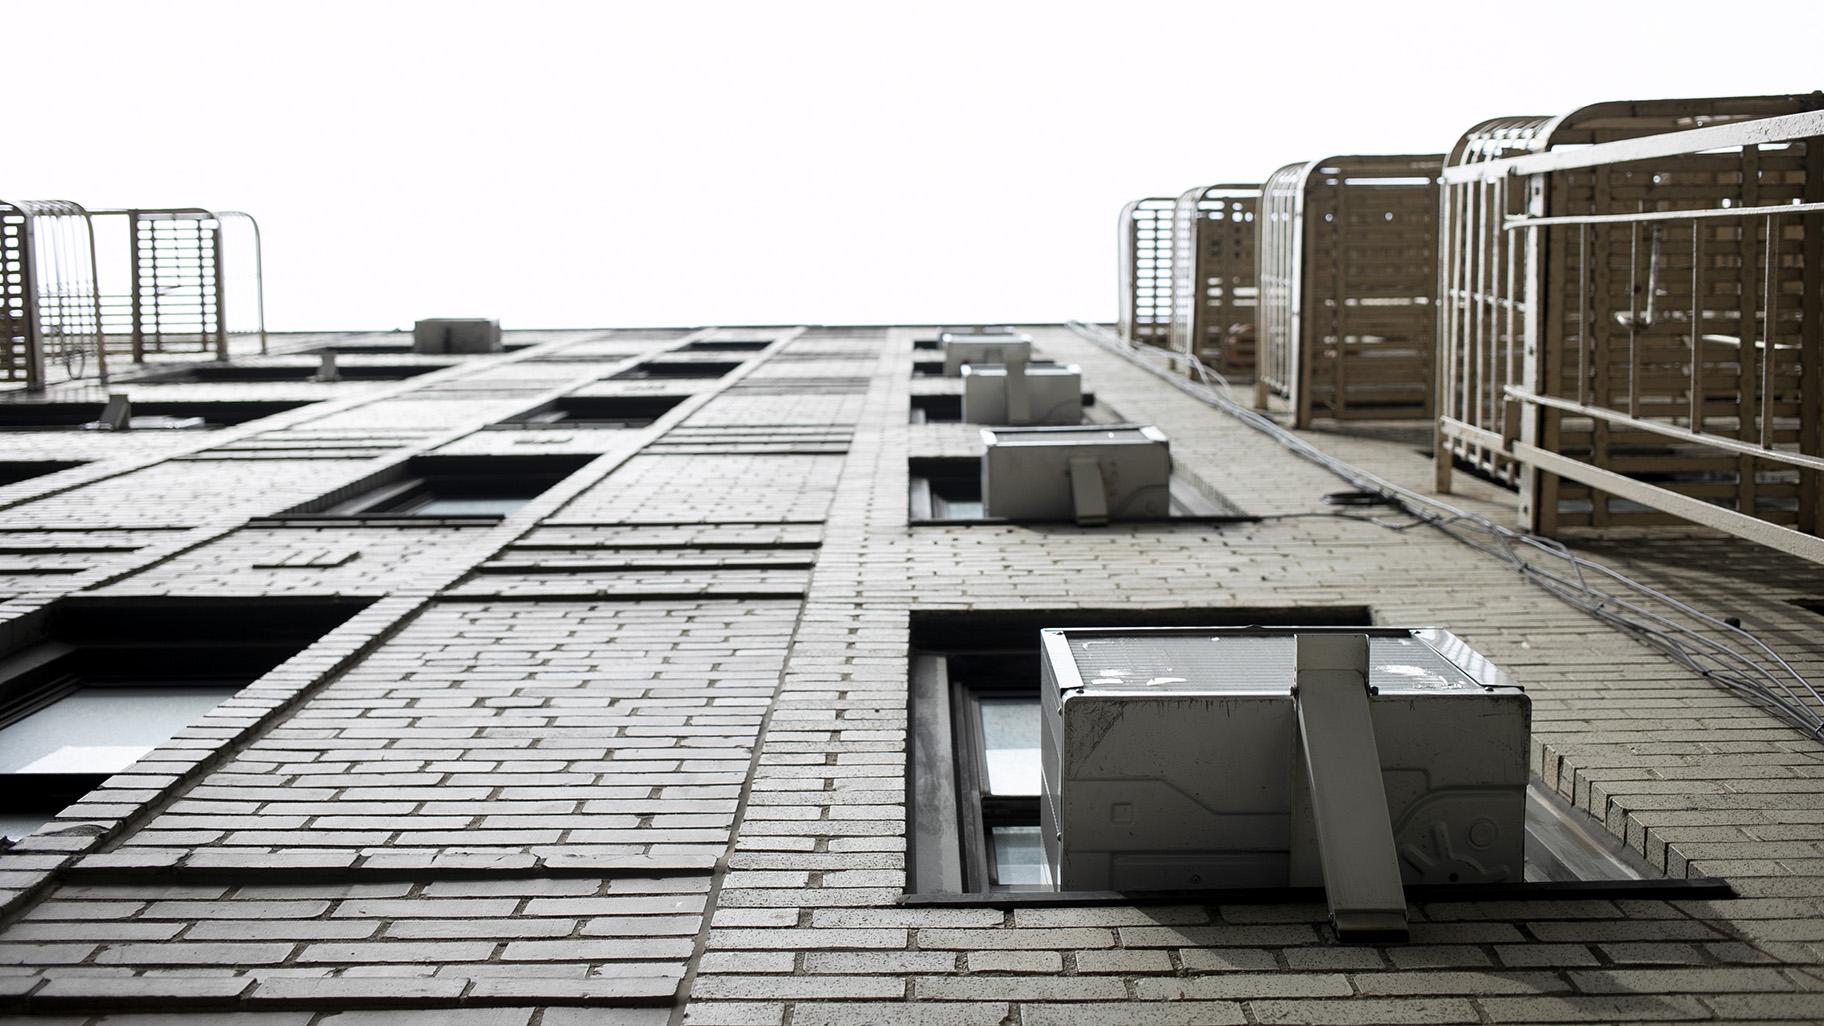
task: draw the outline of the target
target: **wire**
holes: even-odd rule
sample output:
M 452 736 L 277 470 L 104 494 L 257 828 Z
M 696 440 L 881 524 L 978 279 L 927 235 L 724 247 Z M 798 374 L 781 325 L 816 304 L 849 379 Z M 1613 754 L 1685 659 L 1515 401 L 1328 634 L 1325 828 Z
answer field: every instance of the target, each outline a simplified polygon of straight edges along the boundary
M 1645 641 L 1695 673 L 1737 693 L 1776 714 L 1813 738 L 1824 742 L 1824 693 L 1754 633 L 1704 612 L 1601 563 L 1573 553 L 1561 542 L 1514 530 L 1483 516 L 1386 480 L 1327 453 L 1235 398 L 1226 377 L 1188 354 L 1137 345 L 1096 324 L 1071 320 L 1067 326 L 1080 337 L 1111 351 L 1176 388 L 1232 416 L 1296 454 L 1331 471 L 1359 491 L 1373 494 L 1411 520 L 1401 525 L 1373 517 L 1337 512 L 1281 515 L 1287 517 L 1312 515 L 1365 521 L 1398 532 L 1429 525 L 1461 543 L 1506 562 L 1522 576 L 1563 601 Z M 1746 653 L 1693 626 L 1746 642 Z M 1185 364 L 1196 380 L 1170 368 Z M 1596 587 L 1592 577 L 1615 589 Z

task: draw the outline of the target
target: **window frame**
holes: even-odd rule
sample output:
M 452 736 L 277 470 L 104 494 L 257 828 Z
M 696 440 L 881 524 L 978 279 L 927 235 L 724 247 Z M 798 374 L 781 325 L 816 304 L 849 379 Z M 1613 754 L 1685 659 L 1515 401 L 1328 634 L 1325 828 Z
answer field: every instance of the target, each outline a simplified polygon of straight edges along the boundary
M 1373 615 L 1365 606 L 1143 610 L 975 611 L 965 614 L 914 614 L 910 644 L 907 789 L 908 851 L 907 891 L 898 899 L 903 905 L 1000 907 L 1195 902 L 1275 902 L 1312 900 L 1309 888 L 1116 893 L 1059 891 L 1048 885 L 1001 885 L 996 878 L 991 833 L 995 825 L 1036 825 L 1043 797 L 995 796 L 986 792 L 987 766 L 978 702 L 984 697 L 1035 696 L 1043 703 L 1036 666 L 1038 626 L 1152 626 L 1375 627 Z M 1534 777 L 1526 798 L 1529 804 L 1527 850 L 1528 880 L 1502 884 L 1408 885 L 1409 901 L 1594 899 L 1599 897 L 1688 899 L 1736 897 L 1726 880 L 1712 877 L 1667 878 L 1598 822 Z M 1036 662 L 1025 684 L 1011 674 L 990 674 L 995 683 L 975 683 L 952 668 L 954 658 L 1028 658 Z M 1034 637 L 1030 647 L 1019 642 L 1022 635 Z M 940 645 L 920 644 L 924 639 L 943 639 Z
M 492 430 L 636 430 L 648 427 L 691 397 L 684 395 L 650 394 L 619 396 L 564 396 L 522 412 L 489 426 Z
M 373 600 L 348 598 L 324 599 L 205 600 L 161 598 L 157 600 L 111 601 L 60 600 L 19 626 L 20 643 L 0 653 L 0 728 L 16 724 L 84 688 L 154 689 L 177 686 L 220 687 L 224 702 L 353 617 Z M 0 813 L 44 818 L 48 822 L 120 771 L 96 773 L 0 773 Z
M 972 502 L 981 505 L 981 457 L 914 457 L 908 460 L 908 521 L 910 525 L 954 526 L 984 524 L 1075 523 L 1069 518 L 1048 519 L 1008 518 L 958 514 L 951 504 Z M 1170 513 L 1164 517 L 1135 517 L 1112 520 L 1107 527 L 1141 524 L 1220 523 L 1252 522 L 1259 518 L 1236 512 L 1226 501 L 1203 493 L 1197 482 L 1175 469 L 1169 479 Z M 942 489 L 966 489 L 970 497 L 942 495 Z
M 382 519 L 498 523 L 598 458 L 589 454 L 531 454 L 506 456 L 418 455 L 360 481 L 257 522 L 333 519 Z M 425 496 L 416 505 L 439 498 L 482 497 L 524 500 L 513 511 L 502 513 L 419 513 L 412 507 L 416 496 Z

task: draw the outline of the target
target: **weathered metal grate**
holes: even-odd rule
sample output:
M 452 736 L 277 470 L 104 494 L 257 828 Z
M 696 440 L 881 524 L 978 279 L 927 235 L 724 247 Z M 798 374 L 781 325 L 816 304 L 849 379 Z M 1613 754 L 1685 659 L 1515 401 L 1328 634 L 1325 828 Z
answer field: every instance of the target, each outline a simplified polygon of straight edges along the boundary
M 1319 416 L 1340 420 L 1419 418 L 1431 416 L 1437 275 L 1437 175 L 1445 157 L 1441 155 L 1345 156 L 1282 167 L 1264 185 L 1260 203 L 1257 403 L 1264 406 L 1270 393 L 1286 397 L 1299 427 Z

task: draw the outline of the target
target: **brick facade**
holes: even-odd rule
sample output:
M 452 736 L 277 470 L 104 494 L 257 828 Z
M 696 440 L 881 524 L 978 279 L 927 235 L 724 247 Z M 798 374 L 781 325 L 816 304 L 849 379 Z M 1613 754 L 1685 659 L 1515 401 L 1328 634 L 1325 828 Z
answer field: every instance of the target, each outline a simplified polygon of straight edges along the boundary
M 460 361 L 399 382 L 128 385 L 136 397 L 306 399 L 311 405 L 220 431 L 116 435 L 69 431 L 7 434 L 36 458 L 84 465 L 0 489 L 0 630 L 17 642 L 58 599 L 351 597 L 371 604 L 0 858 L 0 1003 L 36 1023 L 472 1024 L 973 1024 L 1824 1021 L 1824 747 L 1629 636 L 1559 602 L 1500 563 L 1430 529 L 1396 531 L 1323 504 L 1341 481 L 1064 329 L 1032 329 L 1045 357 L 1081 364 L 1101 412 L 1163 427 L 1180 471 L 1248 519 L 1106 526 L 908 525 L 908 457 L 980 455 L 974 427 L 908 423 L 908 395 L 954 392 L 956 383 L 913 376 L 913 328 L 523 333 L 528 348 Z M 1320 904 L 917 908 L 900 903 L 906 887 L 908 651 L 915 613 L 1368 607 L 1377 623 L 1446 626 L 1515 674 L 1533 697 L 1535 771 L 1669 875 L 1725 876 L 1740 897 L 1435 902 L 1415 907 L 1409 945 L 1337 945 Z M 1824 596 L 1824 569 L 1694 530 L 1581 540 L 1595 557 L 1765 634 L 1805 673 L 1824 679 L 1824 621 L 1794 602 Z M 283 511 L 425 455 L 591 455 L 593 461 L 499 523 L 284 519 Z M 567 394 L 689 396 L 650 428 L 489 430 L 489 425 Z M 1336 454 L 1416 489 L 1431 481 L 1423 440 L 1385 433 L 1307 436 Z M 769 341 L 768 349 L 678 353 L 743 364 L 724 379 L 612 379 L 644 357 L 712 339 Z M 1513 496 L 1471 481 L 1462 505 L 1508 520 Z

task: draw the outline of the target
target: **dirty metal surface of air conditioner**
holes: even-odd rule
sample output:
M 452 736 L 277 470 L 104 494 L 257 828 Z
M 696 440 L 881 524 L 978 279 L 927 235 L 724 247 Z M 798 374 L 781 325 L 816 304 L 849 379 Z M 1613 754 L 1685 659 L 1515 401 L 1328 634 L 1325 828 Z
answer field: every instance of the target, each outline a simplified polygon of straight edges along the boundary
M 1032 344 L 1030 336 L 1020 333 L 974 333 L 944 332 L 938 337 L 944 353 L 944 377 L 960 377 L 964 364 L 1029 364 L 1032 358 Z
M 1373 801 L 1356 792 L 1342 808 L 1335 800 L 1359 785 L 1371 785 L 1376 760 L 1390 838 L 1385 855 L 1389 904 L 1405 929 L 1401 884 L 1521 882 L 1530 726 L 1529 699 L 1511 679 L 1453 635 L 1438 629 L 1332 628 L 1046 629 L 1042 634 L 1042 836 L 1053 877 L 1063 890 L 1144 890 L 1326 886 L 1335 913 L 1347 874 L 1375 862 Z M 1355 703 L 1356 714 L 1331 715 L 1316 702 L 1322 672 L 1309 671 L 1312 645 L 1356 644 L 1356 670 L 1334 694 Z M 1365 746 L 1368 762 L 1347 767 L 1350 746 Z
M 1021 365 L 964 364 L 963 369 L 962 420 L 967 423 L 1023 426 L 1076 425 L 1082 422 L 1082 374 L 1077 365 Z
M 1064 427 L 984 428 L 981 433 L 985 447 L 981 487 L 987 518 L 1032 519 L 1074 519 L 1083 524 L 1100 524 L 1112 519 L 1166 517 L 1170 512 L 1170 459 L 1168 438 L 1157 428 L 1149 425 L 1085 425 Z

